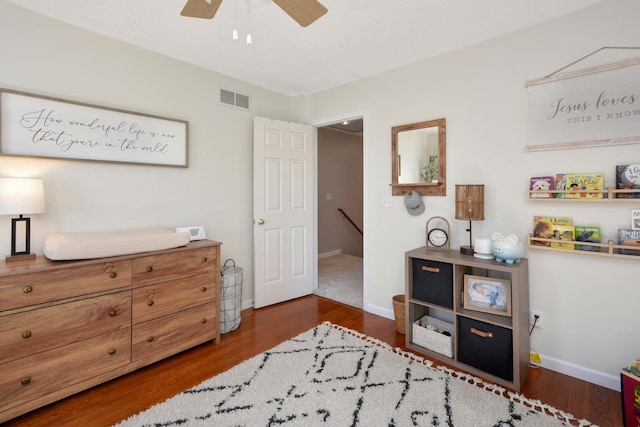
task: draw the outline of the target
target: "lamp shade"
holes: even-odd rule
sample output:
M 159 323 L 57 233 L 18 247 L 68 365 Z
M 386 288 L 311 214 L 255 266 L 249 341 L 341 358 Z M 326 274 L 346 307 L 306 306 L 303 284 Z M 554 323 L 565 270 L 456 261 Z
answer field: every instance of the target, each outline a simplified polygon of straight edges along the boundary
M 456 185 L 455 194 L 455 218 L 463 220 L 484 220 L 484 185 Z
M 12 215 L 37 214 L 45 212 L 45 202 L 43 180 L 34 178 L 0 178 L 0 215 Z

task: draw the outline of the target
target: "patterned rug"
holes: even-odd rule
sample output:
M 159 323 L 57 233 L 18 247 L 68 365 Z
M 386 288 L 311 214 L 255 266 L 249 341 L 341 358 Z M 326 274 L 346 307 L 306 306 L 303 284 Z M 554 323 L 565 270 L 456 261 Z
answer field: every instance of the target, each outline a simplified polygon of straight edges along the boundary
M 326 322 L 230 369 L 172 398 L 122 422 L 117 426 L 365 426 L 474 426 L 527 426 L 536 427 L 572 425 L 587 426 L 591 424 L 544 404 L 523 397 L 459 372 L 448 372 L 428 366 L 430 362 L 349 329 Z

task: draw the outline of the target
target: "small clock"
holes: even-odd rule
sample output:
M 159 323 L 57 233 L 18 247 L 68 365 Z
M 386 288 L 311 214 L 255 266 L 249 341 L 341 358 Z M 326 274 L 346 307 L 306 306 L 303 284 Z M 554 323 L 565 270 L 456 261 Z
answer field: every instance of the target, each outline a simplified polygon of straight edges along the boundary
M 442 247 L 446 245 L 448 241 L 448 235 L 446 231 L 442 229 L 438 228 L 434 228 L 428 232 L 427 240 L 430 245 L 438 248 Z
M 449 233 L 450 235 L 450 227 L 449 223 L 445 218 L 438 216 L 429 219 L 426 224 L 426 246 L 429 248 L 434 248 L 438 249 L 445 248 L 450 248 Z M 441 226 L 435 227 L 430 228 L 431 221 L 439 221 L 444 223 L 445 227 Z

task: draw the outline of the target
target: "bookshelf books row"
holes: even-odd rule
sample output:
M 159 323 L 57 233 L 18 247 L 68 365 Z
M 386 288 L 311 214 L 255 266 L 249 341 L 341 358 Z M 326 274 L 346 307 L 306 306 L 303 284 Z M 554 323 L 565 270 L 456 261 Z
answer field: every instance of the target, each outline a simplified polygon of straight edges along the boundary
M 602 251 L 602 246 L 592 245 L 588 243 L 601 243 L 601 230 L 599 226 L 589 225 L 574 225 L 572 219 L 568 217 L 538 216 L 534 216 L 532 237 L 537 238 L 548 239 L 551 241 L 543 241 L 533 240 L 532 244 L 539 246 L 545 246 L 553 248 L 569 250 Z M 638 249 L 619 248 L 618 253 L 623 254 L 640 255 L 640 209 L 632 209 L 631 214 L 632 223 L 630 229 L 622 228 L 618 229 L 618 244 L 633 247 L 637 245 Z
M 530 178 L 530 190 L 537 191 L 531 194 L 531 198 L 581 198 L 602 199 L 605 188 L 604 185 L 604 173 L 558 173 L 553 176 L 536 176 Z M 627 165 L 617 165 L 615 170 L 616 182 L 615 190 L 638 190 L 635 192 L 616 192 L 616 198 L 640 198 L 640 164 L 629 164 Z
M 538 198 L 603 198 L 604 184 L 604 173 L 559 173 L 554 176 L 538 176 L 530 178 L 530 190 L 545 191 L 540 193 L 532 193 L 531 197 Z M 544 190 L 553 190 L 548 192 Z

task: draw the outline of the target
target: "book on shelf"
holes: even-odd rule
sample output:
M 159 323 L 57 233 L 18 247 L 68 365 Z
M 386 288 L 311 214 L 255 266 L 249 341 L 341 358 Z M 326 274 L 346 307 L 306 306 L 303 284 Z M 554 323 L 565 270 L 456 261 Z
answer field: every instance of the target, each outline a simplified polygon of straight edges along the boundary
M 640 164 L 631 164 L 627 165 L 616 165 L 616 189 L 621 190 L 640 190 Z M 616 193 L 616 198 L 640 198 L 640 191 L 635 193 Z
M 572 226 L 572 219 L 568 217 L 542 216 L 534 216 L 533 221 L 533 229 L 532 238 L 538 238 L 551 239 L 553 234 L 553 227 L 559 225 Z M 540 246 L 551 246 L 551 242 L 536 241 L 534 240 L 532 244 Z
M 567 173 L 565 187 L 570 192 L 564 193 L 566 198 L 603 198 L 604 182 L 604 174 L 600 173 Z
M 575 241 L 582 242 L 601 243 L 601 232 L 600 227 L 596 226 L 591 226 L 575 225 Z M 576 250 L 600 251 L 601 249 L 599 246 L 576 244 Z
M 640 255 L 640 230 L 628 229 L 618 229 L 618 244 L 632 247 L 631 249 L 627 248 L 619 248 L 618 251 L 621 254 L 636 255 Z M 635 246 L 639 249 L 634 249 Z
M 573 241 L 575 240 L 575 227 L 570 225 L 562 225 L 556 224 L 552 226 L 552 235 L 551 239 L 553 239 L 550 246 L 554 248 L 569 250 L 575 250 L 575 245 Z M 567 243 L 564 241 L 570 241 Z
M 555 190 L 560 191 L 562 191 L 566 189 L 566 174 L 564 173 L 559 173 L 555 175 Z M 555 193 L 555 198 L 564 198 L 565 194 L 561 192 L 557 193 Z
M 638 230 L 640 230 L 640 209 L 631 209 L 631 229 Z
M 546 192 L 540 193 L 531 193 L 531 198 L 553 198 L 553 193 L 545 190 L 553 190 L 555 187 L 554 178 L 551 176 L 536 176 L 530 178 L 530 190 L 539 191 L 544 191 Z

